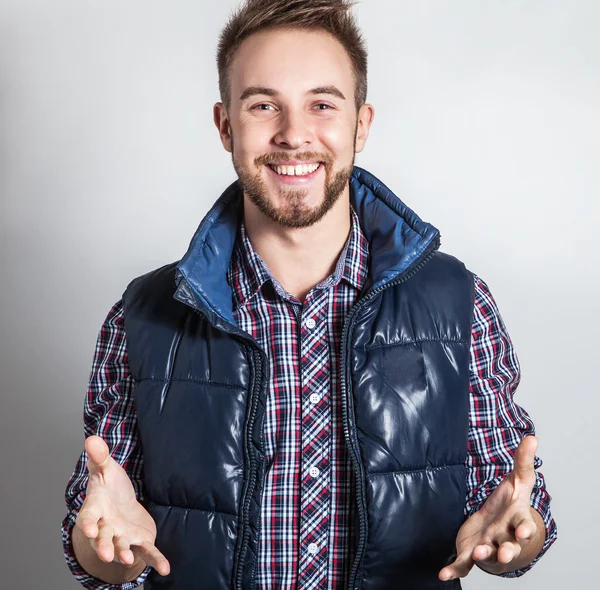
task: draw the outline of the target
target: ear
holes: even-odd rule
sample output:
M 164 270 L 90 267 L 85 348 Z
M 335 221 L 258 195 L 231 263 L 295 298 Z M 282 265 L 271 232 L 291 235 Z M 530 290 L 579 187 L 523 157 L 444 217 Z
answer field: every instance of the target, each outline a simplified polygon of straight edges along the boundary
M 231 129 L 227 111 L 225 105 L 218 101 L 213 108 L 213 114 L 214 122 L 219 132 L 222 144 L 228 152 L 232 152 Z
M 365 103 L 361 107 L 358 114 L 357 126 L 355 142 L 355 153 L 361 152 L 364 148 L 374 116 L 374 107 L 370 104 Z

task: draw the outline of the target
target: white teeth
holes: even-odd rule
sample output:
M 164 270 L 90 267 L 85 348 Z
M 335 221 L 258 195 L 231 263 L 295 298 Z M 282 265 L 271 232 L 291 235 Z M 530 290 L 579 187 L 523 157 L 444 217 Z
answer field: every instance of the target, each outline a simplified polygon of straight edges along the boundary
M 318 162 L 313 164 L 303 164 L 296 166 L 271 166 L 277 174 L 283 175 L 298 176 L 304 176 L 312 173 L 317 170 L 320 164 Z

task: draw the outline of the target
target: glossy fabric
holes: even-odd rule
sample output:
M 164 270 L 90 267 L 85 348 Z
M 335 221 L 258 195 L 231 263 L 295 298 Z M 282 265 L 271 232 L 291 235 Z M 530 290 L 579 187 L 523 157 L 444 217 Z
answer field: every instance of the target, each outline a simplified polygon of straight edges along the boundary
M 351 180 L 351 197 L 373 255 L 364 295 L 347 322 L 342 359 L 348 413 L 345 422 L 358 476 L 359 540 L 355 586 L 367 589 L 407 588 L 414 589 L 459 587 L 459 583 L 444 584 L 437 580 L 437 571 L 452 557 L 455 536 L 462 521 L 466 483 L 469 377 L 469 351 L 473 301 L 472 275 L 453 257 L 437 252 L 439 232 L 422 221 L 372 175 L 356 167 Z M 254 588 L 254 570 L 259 539 L 261 489 L 264 472 L 261 439 L 267 378 L 265 354 L 232 322 L 231 291 L 225 279 L 242 207 L 237 183 L 232 184 L 202 222 L 182 260 L 133 280 L 123 297 L 130 366 L 136 382 L 135 393 L 149 506 L 158 528 L 157 545 L 172 563 L 171 573 L 166 579 L 152 572 L 146 582 L 146 589 L 171 588 L 191 589 Z

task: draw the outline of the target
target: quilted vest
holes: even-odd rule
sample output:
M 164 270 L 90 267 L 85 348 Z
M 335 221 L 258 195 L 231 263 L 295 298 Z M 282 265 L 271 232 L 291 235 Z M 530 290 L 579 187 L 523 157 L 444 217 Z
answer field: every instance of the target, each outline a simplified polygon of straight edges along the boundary
M 473 302 L 473 276 L 458 259 L 439 251 L 440 237 L 438 229 L 424 222 L 373 175 L 356 166 L 350 180 L 351 199 L 370 247 L 369 274 L 361 296 L 347 317 L 342 338 L 341 371 L 344 429 L 356 475 L 356 554 L 348 587 L 352 590 L 418 590 L 460 587 L 460 581 L 440 582 L 436 573 L 453 559 L 456 535 L 464 519 L 469 397 L 469 356 Z M 171 562 L 171 573 L 164 578 L 152 569 L 144 586 L 148 590 L 255 590 L 262 490 L 265 471 L 262 433 L 269 376 L 266 354 L 249 335 L 238 328 L 232 315 L 232 292 L 225 278 L 242 210 L 242 194 L 236 181 L 224 192 L 199 226 L 183 259 L 133 279 L 122 296 L 130 368 L 135 382 L 134 395 L 143 455 L 147 508 L 157 523 L 157 546 Z

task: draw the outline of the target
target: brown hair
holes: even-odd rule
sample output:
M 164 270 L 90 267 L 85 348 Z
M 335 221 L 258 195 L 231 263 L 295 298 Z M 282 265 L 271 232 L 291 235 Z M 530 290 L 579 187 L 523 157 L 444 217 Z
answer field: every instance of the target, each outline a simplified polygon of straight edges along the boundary
M 367 86 L 367 53 L 364 40 L 350 10 L 356 2 L 351 0 L 246 0 L 232 15 L 222 31 L 218 42 L 217 61 L 220 93 L 222 101 L 228 109 L 231 101 L 231 87 L 229 71 L 235 53 L 246 38 L 257 32 L 272 28 L 292 28 L 310 30 L 322 30 L 332 35 L 344 46 L 352 63 L 355 80 L 355 99 L 357 110 L 366 102 Z

